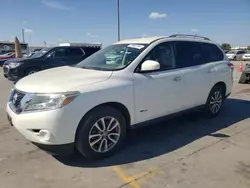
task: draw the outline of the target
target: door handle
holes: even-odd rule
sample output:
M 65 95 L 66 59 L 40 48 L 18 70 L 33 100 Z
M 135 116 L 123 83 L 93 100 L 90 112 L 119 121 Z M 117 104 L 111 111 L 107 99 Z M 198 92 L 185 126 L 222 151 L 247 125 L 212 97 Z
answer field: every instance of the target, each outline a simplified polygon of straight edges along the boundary
M 182 78 L 180 77 L 176 77 L 172 79 L 174 80 L 172 81 L 178 82 L 182 80 Z

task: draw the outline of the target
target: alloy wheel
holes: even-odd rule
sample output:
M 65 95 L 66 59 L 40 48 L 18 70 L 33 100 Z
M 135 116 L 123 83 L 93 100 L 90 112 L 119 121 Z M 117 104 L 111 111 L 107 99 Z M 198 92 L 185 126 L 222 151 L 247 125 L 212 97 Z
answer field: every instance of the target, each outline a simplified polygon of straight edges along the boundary
M 220 91 L 215 91 L 210 100 L 210 103 L 209 104 L 211 112 L 214 114 L 218 113 L 221 107 L 223 99 L 222 94 Z
M 92 149 L 96 152 L 101 153 L 105 153 L 109 151 L 118 143 L 121 133 L 121 128 L 120 124 L 116 118 L 107 116 L 108 117 L 104 117 L 100 118 L 97 122 L 95 122 L 91 129 L 89 133 L 89 144 Z

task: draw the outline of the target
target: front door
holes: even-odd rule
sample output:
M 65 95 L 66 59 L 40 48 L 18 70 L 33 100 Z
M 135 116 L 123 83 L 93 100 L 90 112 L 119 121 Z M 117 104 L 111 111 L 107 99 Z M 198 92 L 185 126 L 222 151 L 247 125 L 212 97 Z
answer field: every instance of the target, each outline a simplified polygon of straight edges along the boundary
M 181 69 L 176 69 L 175 64 L 175 60 L 173 44 L 171 42 L 167 42 L 158 45 L 146 56 L 142 62 L 146 60 L 150 60 L 159 61 L 161 68 L 159 70 L 152 72 L 145 73 L 137 71 L 134 75 L 134 85 L 135 107 L 136 123 L 138 123 L 156 118 L 176 112 L 180 110 L 182 106 L 182 78 L 183 74 Z M 140 68 L 139 64 L 138 71 Z

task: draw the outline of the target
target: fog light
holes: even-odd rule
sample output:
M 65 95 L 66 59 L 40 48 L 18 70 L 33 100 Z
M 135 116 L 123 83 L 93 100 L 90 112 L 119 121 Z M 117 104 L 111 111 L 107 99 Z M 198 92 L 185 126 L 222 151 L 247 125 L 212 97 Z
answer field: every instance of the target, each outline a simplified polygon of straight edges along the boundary
M 40 130 L 38 134 L 39 138 L 40 136 L 42 140 L 43 139 L 45 141 L 49 141 L 51 139 L 52 135 L 50 132 L 51 131 L 45 130 Z

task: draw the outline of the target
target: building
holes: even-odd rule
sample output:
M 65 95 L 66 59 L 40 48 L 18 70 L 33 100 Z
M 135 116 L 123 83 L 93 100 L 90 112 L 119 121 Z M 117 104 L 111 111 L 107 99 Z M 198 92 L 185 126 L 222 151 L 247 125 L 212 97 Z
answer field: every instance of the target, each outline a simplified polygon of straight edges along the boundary
M 248 47 L 244 47 L 236 46 L 237 47 L 232 47 L 231 50 L 247 50 Z
M 0 53 L 14 52 L 15 50 L 15 44 L 14 42 L 4 41 L 0 41 Z M 23 53 L 28 53 L 28 48 L 29 48 L 27 43 L 24 43 L 20 42 L 21 49 Z

